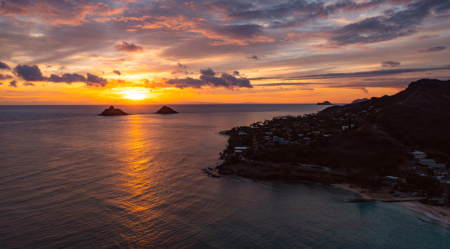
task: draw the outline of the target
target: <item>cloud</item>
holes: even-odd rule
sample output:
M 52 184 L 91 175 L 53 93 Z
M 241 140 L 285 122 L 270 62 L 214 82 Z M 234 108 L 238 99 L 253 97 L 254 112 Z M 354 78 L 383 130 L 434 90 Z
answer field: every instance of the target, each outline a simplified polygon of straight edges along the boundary
M 88 73 L 87 72 L 87 77 L 76 73 L 70 74 L 71 73 L 66 73 L 60 76 L 52 74 L 50 77 L 44 77 L 38 66 L 34 65 L 33 66 L 23 65 L 19 64 L 15 69 L 14 67 L 14 72 L 19 76 L 28 81 L 45 81 L 57 83 L 66 83 L 70 84 L 76 82 L 82 82 L 89 86 L 96 86 L 96 87 L 100 86 L 104 87 L 108 83 L 107 79 Z
M 10 69 L 10 67 L 6 64 L 0 61 L 0 69 Z
M 132 43 L 131 44 L 125 41 L 122 41 L 122 44 L 118 44 L 114 46 L 114 49 L 121 52 L 142 52 L 143 50 L 144 49 L 140 46 L 136 45 Z
M 114 73 L 120 76 L 121 74 L 122 73 L 118 70 L 113 70 L 113 74 Z
M 86 77 L 82 75 L 74 73 L 75 74 L 66 73 L 61 76 L 59 76 L 52 74 L 51 75 L 48 79 L 48 81 L 58 83 L 66 83 L 70 84 L 76 82 L 86 82 Z
M 86 84 L 89 86 L 97 86 L 95 87 L 101 86 L 103 87 L 108 83 L 106 79 L 100 77 L 89 73 L 87 73 L 87 79 Z
M 247 59 L 251 59 L 258 60 L 262 58 L 261 56 L 253 55 L 251 56 L 247 56 Z
M 36 85 L 30 82 L 26 82 L 22 84 L 25 86 L 34 86 Z
M 335 34 L 329 39 L 328 44 L 330 46 L 345 46 L 355 44 L 365 44 L 374 43 L 391 40 L 401 37 L 408 36 L 417 33 L 423 22 L 433 11 L 447 11 L 449 7 L 447 0 L 436 0 L 432 1 L 420 0 L 407 4 L 405 8 L 398 11 L 392 10 L 385 11 L 384 15 L 376 16 L 364 19 L 355 23 L 349 24 L 331 33 Z
M 177 65 L 180 69 L 181 68 L 186 69 L 187 67 L 187 66 L 182 64 L 178 62 Z
M 446 70 L 450 69 L 450 65 L 448 66 L 439 67 L 431 68 L 415 68 L 393 69 L 386 70 L 386 69 L 381 70 L 365 71 L 360 72 L 342 73 L 335 73 L 317 74 L 300 76 L 282 77 L 265 77 L 249 78 L 249 80 L 259 80 L 274 79 L 293 80 L 316 79 L 344 78 L 353 77 L 373 77 L 399 74 L 406 73 L 422 72 L 431 71 Z
M 201 69 L 200 72 L 202 75 L 215 76 L 216 73 L 210 68 L 206 69 Z
M 269 83 L 253 84 L 253 86 L 263 87 L 268 86 L 294 86 L 311 85 L 330 85 L 341 84 L 339 83 L 302 83 L 304 82 L 294 83 L 287 82 L 285 83 Z
M 419 41 L 423 40 L 428 39 L 439 37 L 439 35 L 422 35 L 424 36 L 420 36 L 413 39 L 415 40 L 419 40 Z
M 9 75 L 6 75 L 0 74 L 0 80 L 6 80 L 14 78 L 13 77 Z
M 444 46 L 436 46 L 438 47 L 433 47 L 426 49 L 416 51 L 416 53 L 423 53 L 438 52 L 443 50 L 447 48 Z
M 177 79 L 179 78 L 174 79 L 166 80 L 166 83 L 182 89 L 183 88 L 190 87 L 199 89 L 204 86 L 217 87 L 223 87 L 228 89 L 239 88 L 254 88 L 251 84 L 249 79 L 242 77 L 238 78 L 230 74 L 226 73 L 221 73 L 221 77 L 215 77 L 216 73 L 210 68 L 204 69 L 200 71 L 202 75 L 201 75 L 199 79 L 195 79 L 188 77 L 181 79 Z
M 400 62 L 390 61 L 384 61 L 383 63 L 382 61 L 382 66 L 385 67 L 395 67 L 400 65 L 401 64 Z
M 11 87 L 17 87 L 17 81 L 14 80 L 10 82 L 9 85 Z
M 239 71 L 233 71 L 233 75 L 238 76 L 240 75 Z
M 48 79 L 42 75 L 42 73 L 38 67 L 39 66 L 34 65 L 32 66 L 24 65 L 20 65 L 20 64 L 13 69 L 14 73 L 19 76 L 28 81 L 45 81 Z
M 369 93 L 367 89 L 363 87 L 364 88 L 360 88 L 360 91 L 361 93 L 369 95 Z

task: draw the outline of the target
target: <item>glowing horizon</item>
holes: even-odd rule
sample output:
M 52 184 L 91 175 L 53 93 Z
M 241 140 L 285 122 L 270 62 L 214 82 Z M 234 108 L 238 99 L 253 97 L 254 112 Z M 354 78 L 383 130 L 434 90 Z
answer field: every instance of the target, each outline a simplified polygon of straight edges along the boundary
M 423 78 L 450 79 L 450 51 L 449 7 L 445 0 L 429 2 L 421 0 L 361 1 L 263 1 L 184 1 L 178 0 L 156 1 L 109 1 L 93 0 L 80 2 L 74 0 L 60 2 L 42 0 L 38 1 L 3 1 L 0 7 L 0 29 L 2 49 L 0 53 L 0 105 L 33 104 L 101 104 L 222 103 L 315 103 L 327 100 L 333 103 L 348 103 L 356 99 L 392 95 L 405 88 L 411 82 Z

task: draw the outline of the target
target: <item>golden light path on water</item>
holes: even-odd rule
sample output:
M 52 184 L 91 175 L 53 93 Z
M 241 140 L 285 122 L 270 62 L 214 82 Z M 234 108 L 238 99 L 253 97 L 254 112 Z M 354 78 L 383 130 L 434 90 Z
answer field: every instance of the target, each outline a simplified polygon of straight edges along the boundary
M 131 115 L 127 117 L 126 133 L 127 135 L 125 147 L 126 154 L 123 172 L 124 187 L 129 194 L 127 198 L 121 204 L 129 213 L 131 218 L 126 225 L 133 233 L 123 233 L 124 238 L 132 244 L 138 242 L 143 245 L 149 242 L 148 240 L 157 239 L 158 234 L 148 234 L 149 228 L 146 224 L 152 223 L 163 216 L 157 207 L 164 203 L 160 196 L 155 195 L 155 189 L 159 183 L 156 178 L 158 174 L 156 167 L 152 162 L 153 155 L 149 152 L 155 150 L 158 144 L 150 144 L 148 139 L 149 133 L 154 132 L 144 126 L 150 120 L 138 115 Z M 130 234 L 134 235 L 129 237 Z

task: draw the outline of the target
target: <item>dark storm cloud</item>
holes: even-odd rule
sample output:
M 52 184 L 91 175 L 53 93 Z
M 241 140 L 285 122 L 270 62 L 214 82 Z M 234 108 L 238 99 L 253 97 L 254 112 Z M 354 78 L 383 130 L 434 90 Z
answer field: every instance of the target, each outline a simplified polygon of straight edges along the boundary
M 215 76 L 216 73 L 210 68 L 206 69 L 201 69 L 200 72 L 202 75 Z
M 242 38 L 251 38 L 255 36 L 256 35 L 262 35 L 263 33 L 263 27 L 259 25 L 253 24 L 247 24 L 243 25 L 230 25 L 217 27 L 213 29 L 217 34 L 226 35 L 226 36 Z
M 194 79 L 189 77 L 184 78 L 186 79 L 181 79 L 175 78 L 177 79 L 171 79 L 165 82 L 168 84 L 173 85 L 176 87 L 181 89 L 189 87 L 196 88 L 200 88 L 203 86 L 205 86 L 204 82 L 198 79 Z
M 419 50 L 415 53 L 423 53 L 438 52 L 443 50 L 447 48 L 444 46 L 436 46 L 438 47 L 432 47 L 427 49 L 421 50 Z
M 0 69 L 10 69 L 10 67 L 6 64 L 0 61 Z
M 237 88 L 251 88 L 253 87 L 250 82 L 250 80 L 244 77 L 239 77 L 239 78 L 227 73 L 221 73 L 221 77 L 215 77 L 216 73 L 212 69 L 208 68 L 208 69 L 201 70 L 201 75 L 199 79 L 195 79 L 188 77 L 184 79 L 171 79 L 166 81 L 167 84 L 173 85 L 178 88 L 184 88 L 188 87 L 197 88 L 202 88 L 203 86 L 218 87 L 222 87 L 230 89 Z
M 125 41 L 122 41 L 122 44 L 118 44 L 114 46 L 114 49 L 121 52 L 139 52 L 143 51 L 143 49 L 142 47 L 132 43 L 131 44 Z
M 13 77 L 9 75 L 6 75 L 0 74 L 0 80 L 3 80 L 12 79 Z
M 86 82 L 86 77 L 82 75 L 74 73 L 75 74 L 66 73 L 60 76 L 59 76 L 52 74 L 51 75 L 48 79 L 48 81 L 58 83 L 66 83 L 70 84 L 76 82 Z
M 35 65 L 31 66 L 25 65 L 20 65 L 20 64 L 13 69 L 15 70 L 13 70 L 16 75 L 19 76 L 28 81 L 45 81 L 48 79 L 47 78 L 43 76 L 41 71 L 40 71 L 39 67 Z
M 30 82 L 26 82 L 22 84 L 25 86 L 34 86 L 36 85 Z
M 82 75 L 74 73 L 75 74 L 66 73 L 60 76 L 52 74 L 50 77 L 44 77 L 38 66 L 34 65 L 33 66 L 23 65 L 19 64 L 15 69 L 14 67 L 14 72 L 19 76 L 28 81 L 45 81 L 57 83 L 66 83 L 70 84 L 76 82 L 82 82 L 89 86 L 100 86 L 104 87 L 108 83 L 107 79 L 88 73 L 86 77 Z
M 9 82 L 9 86 L 12 87 L 17 87 L 17 81 L 14 80 L 14 81 Z
M 113 74 L 114 73 L 120 76 L 121 74 L 122 73 L 118 70 L 113 70 Z
M 107 80 L 101 77 L 88 73 L 87 74 L 87 79 L 86 84 L 89 86 L 101 86 L 103 87 L 108 83 Z
M 400 65 L 401 64 L 400 62 L 390 61 L 384 61 L 383 63 L 382 61 L 382 66 L 385 67 L 395 67 Z

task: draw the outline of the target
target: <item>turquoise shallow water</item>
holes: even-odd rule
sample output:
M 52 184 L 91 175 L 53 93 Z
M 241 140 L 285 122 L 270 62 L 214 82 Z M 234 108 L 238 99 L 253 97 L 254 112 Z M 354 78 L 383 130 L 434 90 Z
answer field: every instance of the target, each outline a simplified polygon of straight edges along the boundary
M 124 106 L 119 108 L 137 115 L 118 117 L 96 117 L 107 106 L 40 106 L 28 107 L 0 106 L 0 248 L 147 248 L 151 247 L 162 248 L 450 248 L 450 229 L 445 225 L 396 204 L 382 203 L 344 203 L 340 200 L 354 197 L 353 193 L 326 185 L 297 182 L 277 182 L 255 181 L 229 177 L 216 179 L 208 177 L 201 172 L 202 168 L 215 165 L 227 139 L 216 132 L 240 125 L 245 125 L 280 115 L 310 113 L 324 108 L 316 105 L 231 105 L 199 106 L 171 106 L 182 114 L 163 116 L 153 114 L 160 106 Z

